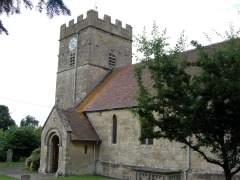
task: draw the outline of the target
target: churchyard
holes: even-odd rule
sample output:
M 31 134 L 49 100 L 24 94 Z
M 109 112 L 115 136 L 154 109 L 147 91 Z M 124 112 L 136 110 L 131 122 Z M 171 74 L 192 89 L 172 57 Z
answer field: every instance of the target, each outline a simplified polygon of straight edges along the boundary
M 9 162 L 3 163 L 4 162 L 0 163 L 0 180 L 17 180 L 21 179 L 21 175 L 26 174 L 30 175 L 31 177 L 31 179 L 29 180 L 110 180 L 112 179 L 108 178 L 100 176 L 70 176 L 64 177 L 46 176 L 41 176 L 36 173 L 37 172 L 27 171 L 26 169 L 23 162 Z

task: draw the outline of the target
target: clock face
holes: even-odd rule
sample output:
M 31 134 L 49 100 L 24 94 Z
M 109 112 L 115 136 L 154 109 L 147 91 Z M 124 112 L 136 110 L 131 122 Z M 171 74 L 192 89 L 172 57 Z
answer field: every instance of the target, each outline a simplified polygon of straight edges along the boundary
M 69 50 L 71 51 L 75 49 L 77 45 L 77 40 L 74 36 L 69 42 Z

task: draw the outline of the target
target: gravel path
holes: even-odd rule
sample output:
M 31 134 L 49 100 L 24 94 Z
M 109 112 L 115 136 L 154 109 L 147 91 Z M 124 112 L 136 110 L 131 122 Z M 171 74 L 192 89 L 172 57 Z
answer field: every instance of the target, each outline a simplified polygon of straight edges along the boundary
M 12 167 L 4 168 L 0 168 L 0 174 L 6 175 L 9 176 L 14 177 L 20 180 L 22 174 L 23 175 L 31 175 L 31 180 L 48 180 L 52 177 L 54 176 L 52 176 L 39 174 L 37 173 L 31 172 L 24 170 L 22 166 L 18 166 L 20 167 Z

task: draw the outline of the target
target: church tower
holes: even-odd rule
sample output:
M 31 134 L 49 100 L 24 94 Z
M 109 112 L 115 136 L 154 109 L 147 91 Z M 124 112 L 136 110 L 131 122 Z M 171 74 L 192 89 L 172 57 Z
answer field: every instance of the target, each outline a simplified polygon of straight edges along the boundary
M 122 21 L 116 20 L 115 24 L 111 24 L 111 17 L 105 14 L 103 19 L 98 19 L 98 12 L 91 10 L 87 12 L 87 16 L 84 20 L 82 15 L 78 16 L 76 24 L 72 19 L 66 27 L 66 23 L 61 26 L 60 35 L 60 41 L 58 65 L 56 95 L 56 105 L 58 108 L 65 109 L 73 107 L 77 103 L 78 103 L 114 68 L 124 66 L 132 63 L 132 27 L 128 24 L 124 29 L 122 26 Z

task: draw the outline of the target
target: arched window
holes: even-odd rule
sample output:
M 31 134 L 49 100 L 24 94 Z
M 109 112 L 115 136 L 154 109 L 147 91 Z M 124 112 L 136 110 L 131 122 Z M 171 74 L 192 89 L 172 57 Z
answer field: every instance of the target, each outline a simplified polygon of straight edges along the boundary
M 116 144 L 117 142 L 117 116 L 115 115 L 113 115 L 112 131 L 112 144 Z

